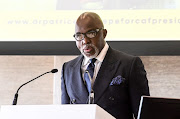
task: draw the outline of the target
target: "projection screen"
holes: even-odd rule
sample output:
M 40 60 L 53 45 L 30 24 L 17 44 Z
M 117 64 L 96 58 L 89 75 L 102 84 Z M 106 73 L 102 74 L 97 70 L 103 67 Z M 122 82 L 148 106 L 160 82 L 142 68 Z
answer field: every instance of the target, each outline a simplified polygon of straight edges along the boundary
M 90 11 L 97 12 L 101 17 L 108 32 L 106 40 L 109 41 L 159 41 L 180 40 L 180 15 L 180 0 L 1 0 L 0 3 L 0 41 L 74 41 L 73 35 L 74 33 L 74 25 L 77 18 L 80 14 L 86 11 Z

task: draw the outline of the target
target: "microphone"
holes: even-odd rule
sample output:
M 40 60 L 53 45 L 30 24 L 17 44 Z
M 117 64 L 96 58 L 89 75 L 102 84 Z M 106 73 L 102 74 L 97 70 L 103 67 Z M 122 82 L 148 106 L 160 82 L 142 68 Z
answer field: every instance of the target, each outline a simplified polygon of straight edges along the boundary
M 89 93 L 88 100 L 88 104 L 94 104 L 94 92 L 92 88 L 92 81 L 93 81 L 88 70 L 86 70 L 85 73 L 87 73 L 91 83 L 91 92 Z
M 11 105 L 16 105 L 17 103 L 18 95 L 18 91 L 19 93 L 20 88 L 27 84 L 40 77 L 48 73 L 54 73 L 58 72 L 58 69 L 52 69 L 52 70 L 41 75 L 23 84 L 19 87 L 14 97 L 13 104 Z
M 58 69 L 53 69 L 49 72 L 54 73 L 58 72 Z

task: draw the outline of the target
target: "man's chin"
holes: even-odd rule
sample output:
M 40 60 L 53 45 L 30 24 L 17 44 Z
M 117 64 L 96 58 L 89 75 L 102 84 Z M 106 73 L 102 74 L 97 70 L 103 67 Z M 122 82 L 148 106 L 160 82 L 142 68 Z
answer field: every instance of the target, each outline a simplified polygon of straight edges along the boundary
M 88 53 L 84 53 L 84 57 L 85 56 L 89 58 L 92 58 L 94 55 Z
M 93 58 L 97 57 L 97 53 L 92 54 L 90 53 L 83 53 L 84 56 L 90 59 Z

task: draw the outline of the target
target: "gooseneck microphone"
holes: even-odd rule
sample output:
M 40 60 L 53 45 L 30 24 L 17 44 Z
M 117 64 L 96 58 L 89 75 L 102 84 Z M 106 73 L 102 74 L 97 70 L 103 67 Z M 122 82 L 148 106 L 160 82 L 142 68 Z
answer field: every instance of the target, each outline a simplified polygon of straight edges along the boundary
M 89 93 L 88 100 L 88 104 L 94 104 L 94 92 L 92 88 L 92 79 L 88 70 L 86 70 L 85 73 L 87 73 L 91 83 L 91 92 Z
M 58 72 L 58 69 L 52 69 L 52 70 L 41 75 L 23 84 L 19 87 L 14 97 L 13 104 L 11 105 L 16 105 L 17 104 L 18 94 L 18 93 L 21 88 L 22 87 L 27 84 L 42 76 L 48 73 L 54 73 Z

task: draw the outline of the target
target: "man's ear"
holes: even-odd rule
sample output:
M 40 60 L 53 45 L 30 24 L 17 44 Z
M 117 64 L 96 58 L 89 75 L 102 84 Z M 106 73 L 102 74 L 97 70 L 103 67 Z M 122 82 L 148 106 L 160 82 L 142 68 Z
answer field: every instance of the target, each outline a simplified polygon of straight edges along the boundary
M 103 37 L 105 38 L 107 34 L 107 30 L 105 29 L 103 29 Z

